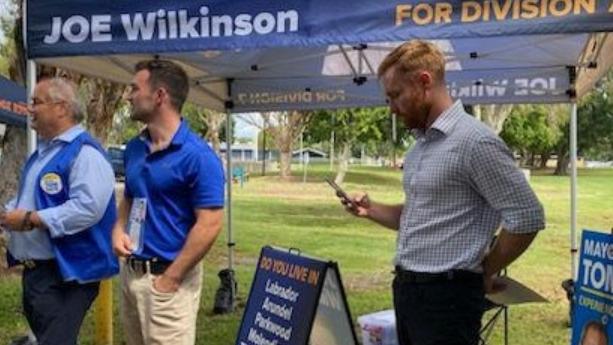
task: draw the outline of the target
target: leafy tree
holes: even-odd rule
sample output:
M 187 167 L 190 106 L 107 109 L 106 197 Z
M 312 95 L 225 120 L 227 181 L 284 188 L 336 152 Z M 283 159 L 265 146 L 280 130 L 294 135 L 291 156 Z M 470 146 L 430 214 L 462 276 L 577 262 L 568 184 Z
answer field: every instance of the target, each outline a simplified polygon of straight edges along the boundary
M 313 113 L 309 112 L 293 111 L 286 111 L 284 112 L 272 112 L 262 113 L 258 116 L 255 114 L 245 114 L 241 116 L 244 121 L 266 132 L 270 137 L 279 151 L 280 175 L 281 179 L 291 179 L 291 165 L 292 149 L 296 141 L 303 132 L 312 117 Z
M 270 150 L 273 148 L 274 140 L 271 135 L 269 130 L 267 129 L 263 129 L 258 132 L 257 141 L 257 146 L 258 150 L 262 151 L 266 150 Z
M 127 143 L 131 139 L 138 135 L 143 128 L 143 126 L 140 122 L 132 121 L 130 118 L 131 107 L 128 103 L 124 103 L 117 112 L 113 120 L 112 128 L 110 132 L 108 142 L 111 144 L 116 144 L 118 145 Z
M 405 131 L 399 126 L 398 132 L 400 140 L 392 147 L 391 142 L 391 122 L 388 109 L 383 107 L 376 108 L 363 108 L 341 109 L 332 111 L 324 110 L 316 112 L 311 122 L 304 132 L 308 144 L 323 143 L 331 144 L 331 133 L 334 132 L 334 148 L 339 154 L 337 168 L 336 183 L 342 183 L 348 169 L 348 163 L 353 151 L 359 150 L 363 147 L 369 152 L 373 152 L 378 156 L 384 156 L 391 151 L 401 148 Z
M 579 153 L 583 154 L 585 158 L 592 159 L 613 159 L 613 100 L 610 98 L 613 93 L 613 70 L 610 70 L 607 76 L 600 82 L 598 87 L 580 101 L 577 112 L 577 145 Z M 568 120 L 563 124 L 562 131 L 563 135 L 559 139 L 556 146 L 557 148 L 558 162 L 555 172 L 556 175 L 568 175 L 569 151 L 569 133 L 570 125 Z M 568 107 L 566 111 L 568 114 Z
M 549 152 L 553 150 L 561 134 L 559 127 L 555 125 L 555 121 L 551 118 L 549 106 L 538 105 L 516 106 L 504 123 L 500 134 L 503 140 L 508 144 L 511 149 L 521 153 L 525 163 L 531 166 L 535 166 L 535 157 L 538 155 L 545 157 L 541 163 L 542 166 L 549 156 Z
M 227 138 L 225 122 L 226 122 L 226 114 L 207 109 L 187 102 L 182 109 L 182 114 L 189 124 L 191 129 L 198 133 L 209 142 L 218 155 L 220 152 L 220 142 L 227 142 L 226 138 Z M 236 120 L 232 119 L 232 126 L 233 128 Z M 234 140 L 235 136 L 233 134 L 231 144 Z
M 599 160 L 613 160 L 613 71 L 611 71 L 601 87 L 594 90 L 580 106 L 578 110 L 578 125 L 580 139 L 578 139 L 580 150 L 585 158 Z
M 497 133 L 501 132 L 503 128 L 503 125 L 508 116 L 510 116 L 512 110 L 514 106 L 509 104 L 493 104 L 489 105 L 474 105 L 475 112 L 475 116 L 481 121 L 491 128 Z

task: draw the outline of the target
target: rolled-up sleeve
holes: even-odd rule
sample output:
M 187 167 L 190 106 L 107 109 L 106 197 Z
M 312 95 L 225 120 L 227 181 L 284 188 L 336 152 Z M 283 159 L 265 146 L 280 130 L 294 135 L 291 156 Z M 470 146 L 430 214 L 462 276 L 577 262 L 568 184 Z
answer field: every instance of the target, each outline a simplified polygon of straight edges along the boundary
M 52 237 L 56 238 L 77 233 L 89 228 L 98 222 L 103 217 L 114 190 L 115 181 L 112 167 L 101 152 L 90 146 L 86 145 L 81 150 L 73 164 L 69 180 L 69 200 L 58 206 L 38 211 L 39 216 L 48 229 Z
M 545 228 L 545 219 L 543 207 L 521 171 L 516 165 L 512 154 L 504 142 L 499 138 L 486 136 L 477 141 L 471 151 L 470 165 L 471 175 L 471 181 L 482 196 L 491 206 L 500 213 L 502 220 L 501 226 L 506 230 L 512 233 L 532 233 Z

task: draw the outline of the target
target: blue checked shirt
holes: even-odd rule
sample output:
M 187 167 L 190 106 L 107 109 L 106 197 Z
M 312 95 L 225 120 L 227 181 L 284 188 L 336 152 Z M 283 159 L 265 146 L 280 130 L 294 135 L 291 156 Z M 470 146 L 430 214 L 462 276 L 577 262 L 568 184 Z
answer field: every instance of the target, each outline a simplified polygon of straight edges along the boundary
M 522 173 L 516 165 L 511 152 L 500 138 L 481 122 L 465 113 L 461 102 L 457 101 L 443 113 L 427 131 L 413 131 L 417 142 L 405 157 L 403 182 L 406 198 L 400 221 L 397 243 L 396 264 L 407 270 L 422 272 L 441 272 L 453 269 L 462 269 L 478 272 L 482 271 L 481 264 L 495 232 L 500 226 L 511 233 L 531 233 L 545 228 L 543 208 Z

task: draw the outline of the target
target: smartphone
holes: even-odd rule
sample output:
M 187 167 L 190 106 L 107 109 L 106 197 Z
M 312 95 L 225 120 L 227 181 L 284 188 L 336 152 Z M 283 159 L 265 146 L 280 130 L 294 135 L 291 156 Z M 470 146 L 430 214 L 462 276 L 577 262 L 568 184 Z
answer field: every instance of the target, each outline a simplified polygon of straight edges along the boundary
M 325 181 L 336 191 L 336 195 L 340 198 L 349 203 L 350 203 L 353 208 L 357 208 L 358 206 L 348 195 L 340 186 L 333 181 L 325 177 Z

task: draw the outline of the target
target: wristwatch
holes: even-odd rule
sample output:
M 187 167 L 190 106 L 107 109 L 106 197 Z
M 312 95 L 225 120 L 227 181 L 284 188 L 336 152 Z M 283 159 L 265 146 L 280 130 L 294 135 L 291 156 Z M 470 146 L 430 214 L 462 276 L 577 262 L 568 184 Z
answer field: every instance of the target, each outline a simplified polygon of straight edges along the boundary
M 34 225 L 31 220 L 31 217 L 32 211 L 26 211 L 24 218 L 21 225 L 21 229 L 24 231 L 28 231 L 33 229 L 33 225 Z

